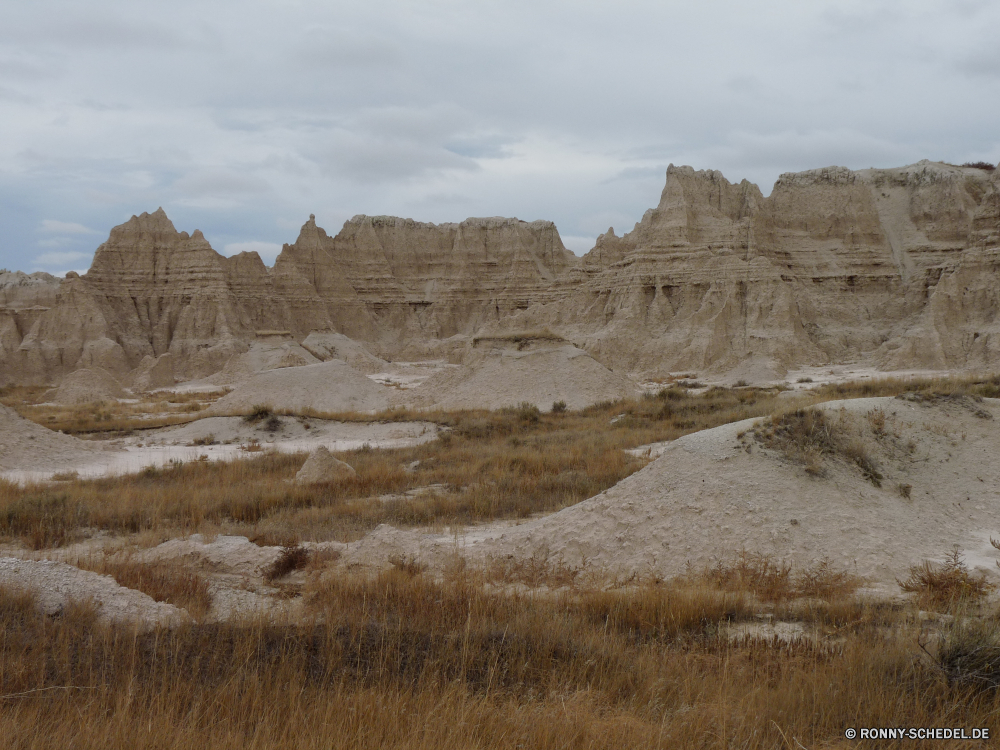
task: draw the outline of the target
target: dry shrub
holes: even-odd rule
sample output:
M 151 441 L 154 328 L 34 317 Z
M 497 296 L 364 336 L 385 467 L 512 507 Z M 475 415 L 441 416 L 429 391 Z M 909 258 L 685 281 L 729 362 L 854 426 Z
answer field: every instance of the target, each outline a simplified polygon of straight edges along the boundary
M 709 583 L 723 590 L 749 593 L 764 601 L 776 601 L 792 597 L 794 593 L 793 582 L 791 575 L 792 568 L 790 564 L 776 561 L 770 556 L 742 551 L 732 563 L 717 562 L 716 566 L 701 574 Z
M 268 420 L 275 416 L 273 410 L 267 405 L 263 404 L 253 405 L 250 411 L 243 418 L 245 422 L 252 424 L 262 421 Z
M 804 465 L 808 473 L 820 476 L 826 475 L 822 460 L 823 456 L 834 456 L 844 458 L 861 470 L 864 477 L 877 487 L 881 486 L 882 475 L 875 460 L 870 454 L 862 438 L 851 434 L 845 413 L 835 421 L 822 409 L 811 408 L 794 410 L 773 415 L 763 424 L 753 429 L 754 437 L 768 448 L 782 451 L 788 459 Z M 868 418 L 874 428 L 878 427 L 882 432 L 875 435 L 884 435 L 885 416 L 883 411 L 880 416 L 871 412 Z
M 878 437 L 884 437 L 886 434 L 886 414 L 884 410 L 880 408 L 870 410 L 865 416 L 874 434 Z
M 974 575 L 967 567 L 960 553 L 957 549 L 948 555 L 943 564 L 935 564 L 928 561 L 910 568 L 908 577 L 902 581 L 897 581 L 903 591 L 917 594 L 917 598 L 922 606 L 942 608 L 946 610 L 955 610 L 978 602 L 995 589 L 994 585 L 987 581 L 984 574 Z
M 78 560 L 77 567 L 111 576 L 122 586 L 143 592 L 158 602 L 165 602 L 187 610 L 194 618 L 201 618 L 207 614 L 212 604 L 212 599 L 207 580 L 197 572 L 175 564 L 158 562 L 150 563 L 129 559 L 116 559 L 110 555 L 102 558 Z
M 750 553 L 744 550 L 731 562 L 718 562 L 714 567 L 700 573 L 688 574 L 695 580 L 703 580 L 722 590 L 750 594 L 763 601 L 778 602 L 801 597 L 812 597 L 831 600 L 847 597 L 854 593 L 864 581 L 857 576 L 834 568 L 828 560 L 822 560 L 794 574 L 790 563 L 776 561 L 769 555 Z
M 794 579 L 794 592 L 796 596 L 811 597 L 827 600 L 844 599 L 854 594 L 864 582 L 862 578 L 846 571 L 834 569 L 830 561 L 825 559 L 797 573 Z
M 553 560 L 548 550 L 537 550 L 529 557 L 517 557 L 510 555 L 499 557 L 490 557 L 479 572 L 483 579 L 491 583 L 520 584 L 533 588 L 543 587 L 558 588 L 573 586 L 582 572 L 581 568 L 568 565 L 561 559 Z
M 292 547 L 284 547 L 279 556 L 265 571 L 263 576 L 264 580 L 270 582 L 285 576 L 294 571 L 305 568 L 309 561 L 311 554 L 309 549 L 300 545 Z

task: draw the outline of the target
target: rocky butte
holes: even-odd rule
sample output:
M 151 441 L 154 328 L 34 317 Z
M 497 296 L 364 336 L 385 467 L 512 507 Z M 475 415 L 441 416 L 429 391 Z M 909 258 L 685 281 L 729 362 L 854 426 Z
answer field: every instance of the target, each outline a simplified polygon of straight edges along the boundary
M 858 362 L 885 368 L 995 368 L 1000 352 L 1000 170 L 923 161 L 903 168 L 855 171 L 834 167 L 781 176 L 767 198 L 750 182 L 730 183 L 719 172 L 669 166 L 659 203 L 622 237 L 610 229 L 582 259 L 567 251 L 553 223 L 489 217 L 438 225 L 391 217 L 355 216 L 332 238 L 310 218 L 269 269 L 254 252 L 224 258 L 199 233 L 178 232 L 161 209 L 116 226 L 97 251 L 89 272 L 60 280 L 45 274 L 0 273 L 0 384 L 54 384 L 76 369 L 102 367 L 121 377 L 169 364 L 174 376 L 184 380 L 214 373 L 266 331 L 284 331 L 301 343 L 314 331 L 338 332 L 363 342 L 379 356 L 392 359 L 459 355 L 473 336 L 546 328 L 575 342 L 611 368 L 644 376 L 686 369 L 721 372 L 741 368 L 758 376 L 779 375 L 792 366 Z

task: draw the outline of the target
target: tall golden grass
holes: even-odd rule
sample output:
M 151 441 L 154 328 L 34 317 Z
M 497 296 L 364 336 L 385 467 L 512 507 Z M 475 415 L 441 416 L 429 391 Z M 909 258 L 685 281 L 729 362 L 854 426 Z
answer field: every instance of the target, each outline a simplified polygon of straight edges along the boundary
M 996 691 L 954 679 L 945 668 L 961 670 L 960 642 L 947 644 L 936 661 L 919 649 L 919 631 L 902 615 L 888 627 L 872 619 L 840 639 L 788 641 L 726 638 L 725 623 L 751 616 L 740 598 L 715 590 L 649 583 L 614 591 L 504 592 L 462 574 L 439 580 L 395 569 L 373 577 L 345 574 L 314 578 L 307 590 L 309 614 L 300 625 L 272 626 L 260 621 L 188 626 L 142 634 L 98 624 L 92 608 L 78 605 L 55 619 L 39 613 L 29 596 L 0 590 L 0 728 L 6 747 L 165 748 L 573 748 L 852 748 L 842 737 L 849 726 L 994 726 L 1000 710 Z

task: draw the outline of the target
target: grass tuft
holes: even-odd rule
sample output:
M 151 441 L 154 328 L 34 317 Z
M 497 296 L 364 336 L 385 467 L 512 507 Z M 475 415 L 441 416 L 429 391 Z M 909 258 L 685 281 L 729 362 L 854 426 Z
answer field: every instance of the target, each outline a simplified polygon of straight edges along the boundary
M 994 584 L 987 581 L 984 574 L 974 575 L 968 568 L 958 550 L 954 550 L 946 558 L 943 564 L 934 564 L 928 561 L 911 567 L 907 579 L 897 582 L 903 591 L 917 594 L 917 599 L 923 606 L 940 608 L 949 611 L 967 607 L 980 601 L 996 588 Z

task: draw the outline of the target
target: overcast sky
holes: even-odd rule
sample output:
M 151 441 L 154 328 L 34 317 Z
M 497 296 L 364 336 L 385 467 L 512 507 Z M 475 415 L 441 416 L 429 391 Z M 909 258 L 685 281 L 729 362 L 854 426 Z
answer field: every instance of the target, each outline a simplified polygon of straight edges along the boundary
M 310 213 L 333 235 L 354 213 L 389 214 L 436 222 L 495 215 L 554 220 L 570 249 L 583 253 L 611 224 L 621 234 L 657 203 L 668 162 L 721 170 L 729 180 L 751 179 L 768 195 L 778 174 L 837 164 L 855 168 L 898 166 L 927 158 L 958 162 L 1000 159 L 1000 3 L 989 0 L 900 1 L 675 1 L 425 0 L 187 2 L 0 0 L 0 268 L 57 272 L 85 268 L 112 226 L 162 205 L 179 230 L 201 229 L 220 253 L 256 248 L 269 264 L 283 242 L 292 242 Z

